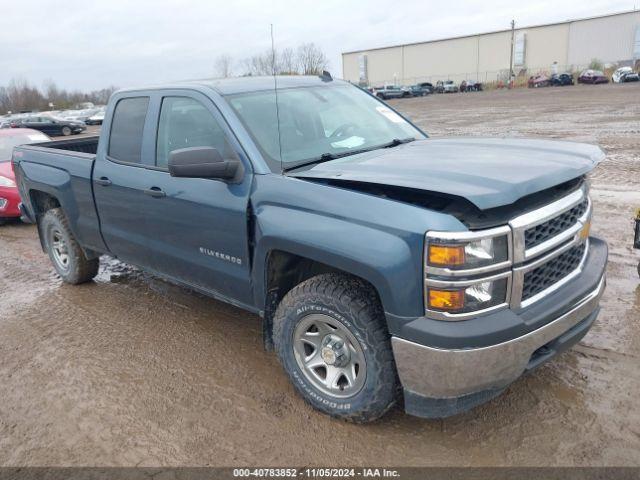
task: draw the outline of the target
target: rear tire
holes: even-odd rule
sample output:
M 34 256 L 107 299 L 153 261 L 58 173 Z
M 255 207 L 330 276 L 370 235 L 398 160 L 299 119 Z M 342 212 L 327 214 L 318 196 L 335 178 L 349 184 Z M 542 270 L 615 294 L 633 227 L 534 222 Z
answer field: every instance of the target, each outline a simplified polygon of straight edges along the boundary
M 276 350 L 283 366 L 298 393 L 314 408 L 333 417 L 359 423 L 369 422 L 378 419 L 392 407 L 398 395 L 398 380 L 384 314 L 377 296 L 372 288 L 359 279 L 337 274 L 322 274 L 302 282 L 286 295 L 276 310 L 273 326 L 273 336 Z
M 61 209 L 55 208 L 46 212 L 41 221 L 41 231 L 48 254 L 56 271 L 65 283 L 78 284 L 89 281 L 97 275 L 99 267 L 99 259 L 88 259 L 73 235 L 64 214 Z

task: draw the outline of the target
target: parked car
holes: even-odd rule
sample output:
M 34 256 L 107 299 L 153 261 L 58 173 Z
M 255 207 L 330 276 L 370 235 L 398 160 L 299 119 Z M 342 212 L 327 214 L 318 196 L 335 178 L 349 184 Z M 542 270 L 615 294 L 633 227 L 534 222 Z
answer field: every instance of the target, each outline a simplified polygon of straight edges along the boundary
M 613 73 L 612 78 L 612 82 L 616 83 L 635 82 L 640 80 L 640 75 L 631 68 L 632 67 L 623 67 L 619 68 Z
M 65 136 L 82 133 L 86 129 L 86 125 L 82 122 L 70 121 L 54 117 L 46 116 L 32 116 L 19 120 L 15 125 L 17 128 L 27 128 L 37 130 L 52 136 L 57 136 L 61 135 Z
M 610 82 L 608 78 L 602 71 L 588 69 L 582 72 L 578 78 L 578 83 L 587 84 L 602 84 Z
M 0 130 L 0 225 L 5 224 L 10 218 L 18 218 L 22 215 L 19 208 L 20 198 L 11 162 L 12 154 L 15 146 L 45 142 L 51 140 L 48 136 L 38 131 L 26 129 L 14 129 Z
M 374 95 L 384 100 L 388 99 L 409 97 L 411 95 L 409 91 L 397 86 L 390 86 L 379 87 L 375 87 L 374 90 L 375 91 Z
M 99 111 L 86 119 L 85 122 L 86 125 L 100 125 L 102 124 L 104 119 L 105 113 L 104 111 Z
M 535 88 L 548 87 L 551 83 L 551 79 L 545 74 L 536 74 L 538 75 L 531 76 L 528 81 L 528 88 Z
M 473 80 L 467 80 L 465 85 L 465 89 L 464 91 L 471 92 L 482 91 L 483 89 L 483 84 L 480 82 Z M 462 82 L 460 86 L 460 91 L 463 91 L 462 88 Z
M 574 85 L 574 79 L 572 74 L 568 73 L 563 73 L 559 74 L 553 74 L 550 78 L 550 82 L 552 86 L 567 86 Z
M 594 323 L 605 283 L 607 244 L 589 233 L 591 214 L 587 176 L 605 156 L 595 145 L 535 139 L 430 138 L 394 109 L 349 83 L 320 77 L 282 76 L 273 96 L 273 77 L 234 78 L 118 91 L 111 98 L 106 121 L 111 126 L 100 135 L 15 148 L 13 162 L 26 216 L 38 223 L 38 233 L 57 273 L 68 284 L 87 282 L 97 274 L 101 254 L 110 255 L 262 316 L 265 347 L 274 347 L 297 392 L 318 410 L 333 416 L 358 422 L 375 420 L 391 408 L 402 385 L 406 412 L 425 417 L 443 417 L 462 412 L 495 397 L 522 374 L 533 370 L 579 341 Z M 229 361 L 240 362 L 252 352 L 229 350 Z
M 435 90 L 433 84 L 429 82 L 423 82 L 416 84 L 425 90 L 429 92 L 427 93 L 430 94 L 434 93 Z
M 424 96 L 430 94 L 429 90 L 424 88 L 419 85 L 412 85 L 408 87 L 408 92 L 409 92 L 411 96 L 415 97 Z
M 435 89 L 436 93 L 455 93 L 459 91 L 457 84 L 451 80 L 445 81 L 437 81 Z

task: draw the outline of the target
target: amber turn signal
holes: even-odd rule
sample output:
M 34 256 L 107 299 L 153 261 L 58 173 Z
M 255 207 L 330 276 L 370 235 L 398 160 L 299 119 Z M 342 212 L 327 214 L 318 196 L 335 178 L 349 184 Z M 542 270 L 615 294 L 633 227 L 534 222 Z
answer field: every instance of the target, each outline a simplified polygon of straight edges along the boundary
M 454 291 L 448 290 L 441 290 L 430 288 L 428 290 L 428 305 L 431 309 L 455 311 L 460 310 L 464 307 L 465 290 L 459 290 Z
M 428 250 L 428 261 L 430 265 L 455 266 L 464 265 L 465 261 L 465 249 L 463 245 L 454 246 L 431 244 Z

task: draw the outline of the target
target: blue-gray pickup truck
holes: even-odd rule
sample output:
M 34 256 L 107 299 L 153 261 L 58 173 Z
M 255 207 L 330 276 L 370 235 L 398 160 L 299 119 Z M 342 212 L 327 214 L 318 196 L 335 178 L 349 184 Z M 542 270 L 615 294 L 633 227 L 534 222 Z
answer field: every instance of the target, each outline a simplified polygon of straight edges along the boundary
M 97 274 L 100 255 L 108 255 L 262 316 L 265 347 L 274 349 L 298 393 L 316 409 L 333 416 L 361 423 L 379 418 L 398 401 L 410 415 L 435 418 L 457 414 L 495 397 L 514 381 L 579 341 L 595 322 L 604 288 L 607 245 L 589 234 L 592 211 L 587 174 L 605 157 L 598 146 L 567 142 L 524 139 L 431 138 L 394 109 L 358 87 L 327 77 L 248 78 L 207 81 L 119 91 L 110 99 L 100 137 L 78 138 L 15 148 L 13 162 L 22 199 L 22 214 L 37 224 L 42 245 L 63 281 L 74 284 L 89 281 Z

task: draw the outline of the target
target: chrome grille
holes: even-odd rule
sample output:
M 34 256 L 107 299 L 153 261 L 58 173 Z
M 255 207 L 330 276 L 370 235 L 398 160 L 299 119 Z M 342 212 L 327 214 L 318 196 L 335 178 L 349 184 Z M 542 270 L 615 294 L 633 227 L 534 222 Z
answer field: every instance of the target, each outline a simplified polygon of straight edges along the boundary
M 536 268 L 524 274 L 522 293 L 522 301 L 526 300 L 534 296 L 552 286 L 576 270 L 580 265 L 585 254 L 586 248 L 585 242 L 581 244 L 573 247 L 558 256 Z
M 586 197 L 582 202 L 572 208 L 549 220 L 526 230 L 525 233 L 525 248 L 528 249 L 535 247 L 560 234 L 576 224 L 578 221 L 587 211 L 589 203 Z

